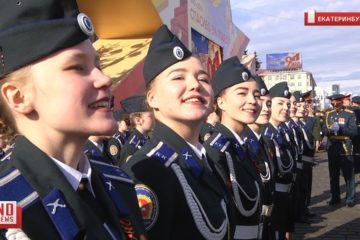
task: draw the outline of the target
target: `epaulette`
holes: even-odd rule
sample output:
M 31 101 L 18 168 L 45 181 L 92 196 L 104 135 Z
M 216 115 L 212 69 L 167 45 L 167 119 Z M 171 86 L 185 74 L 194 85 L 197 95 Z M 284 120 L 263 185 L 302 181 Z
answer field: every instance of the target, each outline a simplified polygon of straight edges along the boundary
M 113 137 L 111 138 L 117 138 L 120 134 L 121 133 L 117 132 L 111 136 Z
M 10 160 L 10 159 L 12 152 L 10 151 L 6 153 L 5 152 L 4 156 L 1 157 L 0 162 L 4 162 Z
M 15 144 L 13 143 L 5 152 L 5 154 L 0 158 L 0 162 L 6 162 L 4 161 L 10 160 L 11 155 L 13 148 L 14 150 Z
M 126 183 L 133 184 L 134 184 L 133 180 L 130 178 L 128 174 L 123 171 L 123 170 L 116 166 L 108 164 L 103 162 L 91 159 L 89 160 L 91 165 L 91 166 L 102 174 L 106 177 L 110 179 L 112 179 Z
M 80 230 L 71 211 L 62 194 L 58 189 L 54 188 L 45 196 L 40 201 L 45 210 L 56 228 L 62 239 L 74 239 Z M 16 201 L 17 205 L 21 207 L 23 211 L 24 211 L 40 200 L 38 193 L 36 192 L 22 175 L 18 169 L 11 168 L 4 173 L 0 175 L 0 201 Z
M 169 167 L 173 161 L 175 161 L 178 156 L 178 154 L 168 146 L 164 143 L 161 140 L 154 148 L 149 151 L 146 155 L 148 157 L 154 158 L 162 163 L 164 166 Z
M 271 139 L 272 141 L 274 137 L 274 134 L 270 131 L 268 127 L 265 129 L 265 130 L 263 135 Z
M 202 168 L 193 156 L 186 148 L 181 151 L 180 155 L 163 142 L 160 141 L 156 147 L 149 151 L 146 155 L 149 157 L 155 158 L 157 160 L 161 162 L 164 166 L 168 167 L 179 157 L 180 157 L 185 160 L 184 161 L 186 165 L 190 170 L 194 176 L 198 177 L 200 176 L 202 172 Z
M 34 190 L 23 176 L 19 170 L 14 168 L 10 168 L 10 169 L 0 175 L 0 201 L 16 201 L 18 205 L 25 209 L 32 205 L 39 197 L 39 196 Z
M 218 150 L 220 150 L 220 152 L 225 152 L 230 144 L 230 141 L 227 139 L 226 139 L 224 135 L 220 133 L 216 133 L 212 135 L 208 140 L 210 146 Z
M 331 110 L 330 110 L 327 112 L 326 113 L 328 114 L 332 112 L 335 112 L 337 110 L 333 109 Z
M 354 111 L 350 109 L 344 109 L 345 112 L 354 113 Z
M 125 140 L 125 138 L 120 134 L 116 134 L 118 135 L 114 135 L 113 138 L 114 138 L 121 141 L 122 142 L 126 141 Z
M 144 146 L 145 140 L 142 139 L 135 135 L 133 135 L 133 137 L 129 140 L 129 144 L 132 145 L 133 145 L 137 148 L 140 148 L 143 144 Z

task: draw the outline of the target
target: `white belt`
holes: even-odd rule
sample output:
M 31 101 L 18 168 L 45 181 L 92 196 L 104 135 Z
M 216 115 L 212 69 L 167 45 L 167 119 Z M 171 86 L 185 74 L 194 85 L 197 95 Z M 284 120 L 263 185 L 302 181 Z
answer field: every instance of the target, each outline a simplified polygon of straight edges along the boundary
M 303 169 L 303 163 L 301 162 L 297 162 L 296 164 L 298 169 Z
M 312 157 L 304 156 L 303 154 L 302 159 L 302 161 L 312 163 L 313 165 L 314 161 L 314 158 Z
M 275 191 L 280 192 L 290 192 L 291 188 L 291 185 L 293 184 L 289 183 L 291 184 L 275 183 Z
M 234 239 L 256 239 L 258 238 L 259 226 L 260 225 L 253 225 L 249 226 L 243 225 L 236 225 L 234 236 Z
M 262 205 L 262 210 L 261 215 L 268 217 L 271 216 L 272 211 L 273 207 L 273 203 L 272 205 Z

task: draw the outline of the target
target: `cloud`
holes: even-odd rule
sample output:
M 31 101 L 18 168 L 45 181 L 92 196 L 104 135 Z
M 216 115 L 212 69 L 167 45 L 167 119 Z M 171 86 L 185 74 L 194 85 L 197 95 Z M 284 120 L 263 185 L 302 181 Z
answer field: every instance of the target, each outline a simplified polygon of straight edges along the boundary
M 359 74 L 360 64 L 360 36 L 359 27 L 338 27 L 340 26 L 312 27 L 304 26 L 304 11 L 311 9 L 318 11 L 353 11 L 360 8 L 360 0 L 348 0 L 344 1 L 324 0 L 318 0 L 315 2 L 311 0 L 295 1 L 282 0 L 278 1 L 255 1 L 251 0 L 233 1 L 231 3 L 237 5 L 233 10 L 233 22 L 251 39 L 248 48 L 249 52 L 257 52 L 263 68 L 266 68 L 266 54 L 270 53 L 293 52 L 301 52 L 302 56 L 304 70 L 312 72 L 316 81 L 319 86 L 335 83 L 340 84 L 341 88 L 346 88 L 350 83 L 350 87 L 360 90 L 360 78 Z

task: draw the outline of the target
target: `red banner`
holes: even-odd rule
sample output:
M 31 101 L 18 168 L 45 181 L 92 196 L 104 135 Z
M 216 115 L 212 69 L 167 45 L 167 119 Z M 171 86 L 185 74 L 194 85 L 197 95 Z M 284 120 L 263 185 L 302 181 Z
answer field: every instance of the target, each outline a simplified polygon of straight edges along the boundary
M 360 26 L 360 12 L 317 12 L 314 10 L 310 10 L 304 13 L 304 24 L 307 26 Z

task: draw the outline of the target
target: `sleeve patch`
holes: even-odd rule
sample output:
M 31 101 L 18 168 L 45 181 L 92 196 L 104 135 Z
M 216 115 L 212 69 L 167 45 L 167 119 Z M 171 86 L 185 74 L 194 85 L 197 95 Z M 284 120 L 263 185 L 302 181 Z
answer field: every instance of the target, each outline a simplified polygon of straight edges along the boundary
M 119 151 L 117 146 L 115 145 L 111 145 L 109 148 L 110 154 L 113 156 L 117 155 Z
M 151 229 L 156 222 L 159 212 L 159 203 L 157 197 L 154 192 L 153 190 L 152 190 L 148 187 L 142 184 L 137 184 L 135 187 L 136 192 L 140 209 L 144 223 L 146 230 L 147 230 Z

